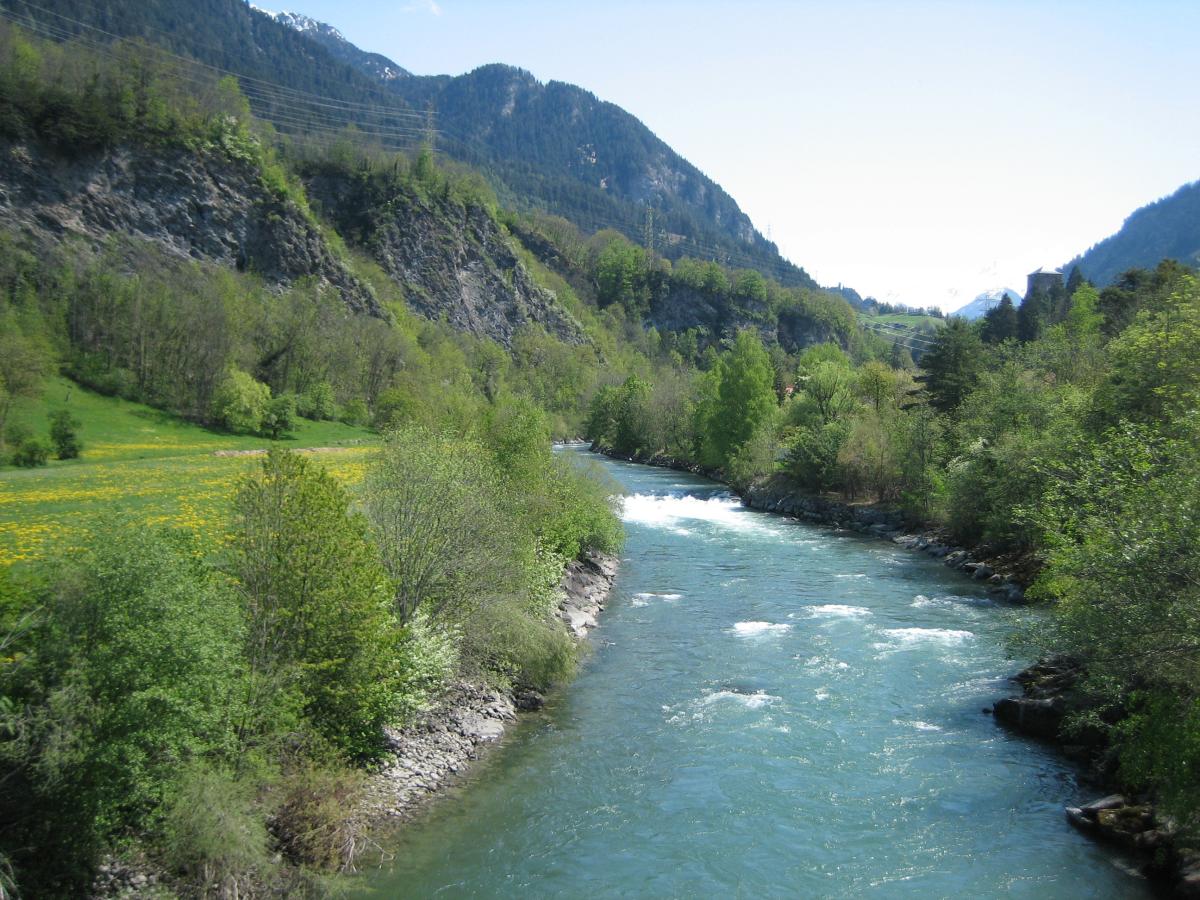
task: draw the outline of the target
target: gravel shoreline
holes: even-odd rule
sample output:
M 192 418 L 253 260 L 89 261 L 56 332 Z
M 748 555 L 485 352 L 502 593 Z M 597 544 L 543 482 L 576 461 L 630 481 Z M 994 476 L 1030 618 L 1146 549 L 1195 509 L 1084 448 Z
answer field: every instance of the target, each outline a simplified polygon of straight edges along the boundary
M 388 730 L 389 752 L 384 766 L 371 777 L 363 810 L 370 821 L 379 825 L 394 824 L 411 819 L 450 786 L 460 781 L 486 752 L 498 744 L 521 710 L 533 710 L 542 707 L 545 698 L 533 691 L 505 692 L 476 681 L 461 681 L 451 686 L 434 706 L 404 728 Z M 560 585 L 559 616 L 578 641 L 584 640 L 603 611 L 620 563 L 615 555 L 591 554 L 568 565 Z

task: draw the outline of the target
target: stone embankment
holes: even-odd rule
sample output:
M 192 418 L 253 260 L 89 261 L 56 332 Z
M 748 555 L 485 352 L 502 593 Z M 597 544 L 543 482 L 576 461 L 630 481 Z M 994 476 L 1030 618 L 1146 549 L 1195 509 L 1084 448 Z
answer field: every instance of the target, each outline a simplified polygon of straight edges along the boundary
M 546 702 L 542 694 L 532 690 L 501 691 L 473 681 L 454 684 L 433 707 L 409 725 L 388 732 L 390 747 L 387 762 L 371 781 L 364 812 L 376 822 L 402 821 L 420 810 L 443 789 L 459 780 L 488 749 L 498 743 L 521 710 L 536 710 Z M 585 639 L 606 602 L 618 569 L 618 560 L 610 555 L 594 554 L 569 564 L 561 583 L 560 618 L 577 640 Z

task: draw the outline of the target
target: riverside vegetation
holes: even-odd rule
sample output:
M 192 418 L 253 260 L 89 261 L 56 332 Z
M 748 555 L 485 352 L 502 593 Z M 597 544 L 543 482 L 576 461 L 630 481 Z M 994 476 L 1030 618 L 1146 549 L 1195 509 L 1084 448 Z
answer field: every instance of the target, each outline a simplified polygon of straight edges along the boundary
M 917 370 L 906 350 L 858 327 L 855 311 L 838 295 L 695 259 L 666 260 L 610 230 L 588 235 L 556 216 L 503 209 L 480 174 L 439 163 L 427 146 L 405 156 L 348 135 L 331 142 L 281 138 L 251 116 L 234 80 L 184 78 L 132 43 L 105 50 L 42 41 L 8 25 L 0 30 L 0 174 L 13 189 L 67 193 L 83 172 L 110 185 L 101 210 L 81 206 L 82 234 L 12 206 L 13 224 L 0 237 L 0 448 L 5 530 L 0 543 L 0 867 L 4 893 L 77 896 L 108 856 L 147 860 L 181 894 L 322 893 L 368 840 L 351 811 L 366 769 L 384 752 L 383 725 L 402 724 L 463 673 L 508 686 L 543 688 L 570 673 L 576 651 L 551 609 L 565 562 L 621 541 L 607 486 L 555 461 L 549 440 L 583 433 L 618 452 L 720 469 L 735 485 L 781 473 L 802 489 L 887 500 L 969 542 L 1036 557 L 1057 613 L 1030 642 L 1087 659 L 1094 720 L 1111 733 L 1123 779 L 1159 793 L 1190 829 L 1198 786 L 1196 461 L 1200 299 L 1194 275 L 1168 263 L 1098 292 L 1086 284 L 997 311 L 978 326 L 950 320 Z M 148 201 L 118 190 L 132 159 L 156 171 Z M 201 190 L 211 171 L 233 190 L 219 204 Z M 216 230 L 188 217 L 199 207 L 225 218 Z M 211 455 L 273 446 L 261 460 Z M 351 449 L 308 458 L 282 446 Z M 152 215 L 159 202 L 190 224 Z
M 1100 292 L 1075 275 L 1066 289 L 1027 297 L 1019 310 L 1007 301 L 976 324 L 950 319 L 916 368 L 849 356 L 829 343 L 807 349 L 787 368 L 751 332 L 743 330 L 728 350 L 650 380 L 634 377 L 596 393 L 587 432 L 599 445 L 621 455 L 718 471 L 739 487 L 770 476 L 803 491 L 895 504 L 914 522 L 944 529 L 950 541 L 1007 557 L 1038 575 L 1028 595 L 1050 601 L 1052 615 L 1021 636 L 1020 652 L 1067 654 L 1084 665 L 1083 700 L 1064 726 L 1067 741 L 1097 740 L 1108 747 L 1103 766 L 1125 786 L 1156 798 L 1186 836 L 1195 839 L 1200 823 L 1200 423 L 1200 283 L 1193 271 L 1167 261 L 1153 271 L 1133 270 Z

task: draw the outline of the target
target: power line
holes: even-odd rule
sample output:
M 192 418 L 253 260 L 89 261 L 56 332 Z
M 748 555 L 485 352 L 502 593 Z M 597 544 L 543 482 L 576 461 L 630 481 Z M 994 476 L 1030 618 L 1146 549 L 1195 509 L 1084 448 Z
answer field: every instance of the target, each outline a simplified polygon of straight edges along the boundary
M 319 103 L 333 107 L 370 111 L 386 109 L 389 115 L 401 115 L 424 122 L 426 118 L 424 113 L 406 108 L 401 97 L 389 93 L 380 95 L 400 106 L 394 107 L 340 100 L 326 95 L 315 94 L 183 56 L 156 44 L 146 44 L 148 48 L 162 55 L 186 64 L 198 66 L 220 74 L 234 77 L 244 82 L 255 84 L 283 95 L 307 102 Z M 46 14 L 88 32 L 93 32 L 115 41 L 128 40 L 128 36 L 122 36 L 47 8 L 26 0 L 17 0 L 22 7 Z M 167 37 L 172 37 L 171 33 L 147 25 L 147 30 L 156 32 Z M 97 9 L 94 5 L 84 3 L 92 9 Z M 206 49 L 213 50 L 218 49 L 209 45 Z M 29 21 L 37 21 L 30 16 Z
M 305 132 L 348 137 L 347 128 L 355 128 L 355 136 L 397 141 L 400 147 L 409 147 L 429 134 L 427 122 L 419 128 L 402 118 L 396 122 L 369 122 L 357 117 L 343 119 L 308 107 L 288 98 L 272 93 L 256 83 L 242 86 L 244 94 L 256 105 L 255 117 L 274 125 L 283 133 L 301 129 Z M 51 39 L 73 41 L 103 57 L 118 62 L 123 61 L 111 44 L 103 43 L 87 36 L 73 33 L 61 26 L 20 17 L 11 12 L 0 9 L 0 18 L 26 28 L 34 33 Z M 167 75 L 184 83 L 211 89 L 216 83 L 195 70 L 202 69 L 210 72 L 219 70 L 167 53 L 168 58 L 163 64 Z M 378 108 L 375 116 L 385 119 L 395 111 Z

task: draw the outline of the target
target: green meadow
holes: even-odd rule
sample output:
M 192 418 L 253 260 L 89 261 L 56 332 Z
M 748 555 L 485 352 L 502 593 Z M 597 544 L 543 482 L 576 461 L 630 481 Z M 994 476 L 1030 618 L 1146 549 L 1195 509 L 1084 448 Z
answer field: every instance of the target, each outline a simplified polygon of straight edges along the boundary
M 46 467 L 30 469 L 0 467 L 0 568 L 67 548 L 89 533 L 91 524 L 106 515 L 134 514 L 138 523 L 182 526 L 196 531 L 206 542 L 215 544 L 221 536 L 236 480 L 257 463 L 244 452 L 266 449 L 272 442 L 262 437 L 214 432 L 148 406 L 93 393 L 63 378 L 49 379 L 40 398 L 20 402 L 11 417 L 43 437 L 48 433 L 48 415 L 65 407 L 81 424 L 79 435 L 84 445 L 81 459 L 62 461 L 52 459 Z M 332 473 L 349 485 L 359 481 L 368 456 L 379 436 L 365 428 L 300 419 L 297 431 L 279 443 L 292 449 L 313 451 Z

